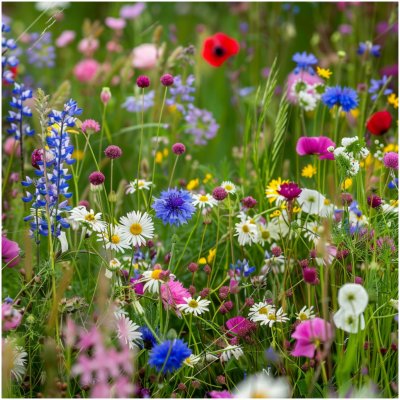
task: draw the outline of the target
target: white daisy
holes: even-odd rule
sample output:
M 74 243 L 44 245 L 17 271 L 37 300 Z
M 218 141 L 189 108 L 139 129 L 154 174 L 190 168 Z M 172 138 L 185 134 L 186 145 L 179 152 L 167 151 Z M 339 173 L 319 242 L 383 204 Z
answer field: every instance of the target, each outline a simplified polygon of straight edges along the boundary
M 159 288 L 162 281 L 160 277 L 160 276 L 163 271 L 162 269 L 153 269 L 155 270 L 145 271 L 143 273 L 143 277 L 141 280 L 142 282 L 146 282 L 144 286 L 144 291 L 148 290 L 152 293 L 159 293 Z M 170 274 L 170 278 L 174 278 L 174 275 Z
M 313 309 L 314 307 L 312 306 L 308 308 L 309 307 L 305 306 L 297 313 L 296 314 L 296 319 L 303 321 L 315 318 L 315 315 Z
M 237 189 L 235 185 L 230 181 L 224 181 L 221 183 L 221 187 L 224 188 L 226 192 L 230 194 L 234 194 L 235 193 Z
M 145 212 L 143 213 L 134 211 L 127 214 L 127 215 L 120 218 L 121 230 L 121 234 L 124 239 L 130 244 L 134 246 L 140 246 L 146 244 L 146 239 L 151 239 L 154 235 L 154 225 L 152 220 L 150 216 Z
M 313 241 L 317 240 L 323 232 L 324 229 L 322 225 L 316 221 L 306 223 L 304 231 L 304 235 L 308 240 Z
M 243 220 L 243 218 L 241 222 L 235 224 L 235 228 L 236 232 L 234 236 L 238 236 L 238 241 L 241 246 L 245 246 L 247 244 L 251 244 L 257 242 L 258 238 L 258 234 L 257 225 L 250 220 L 251 219 Z
M 255 304 L 250 308 L 249 317 L 252 322 L 268 321 L 267 317 L 270 312 L 274 311 L 274 306 L 265 302 L 260 302 Z
M 306 189 L 302 189 L 302 191 L 297 200 L 301 207 L 302 211 L 306 212 L 306 213 L 314 215 L 319 215 L 324 205 L 326 199 L 322 194 L 315 190 Z
M 132 181 L 127 185 L 125 194 L 132 194 L 136 192 L 136 190 L 150 190 L 152 183 L 151 181 L 146 181 L 142 179 L 134 179 L 136 180 Z
M 228 361 L 233 357 L 237 360 L 242 356 L 244 355 L 243 351 L 241 347 L 237 345 L 229 345 L 223 349 L 222 350 L 220 357 L 221 361 L 227 362 Z
M 193 354 L 192 353 L 189 357 L 184 360 L 184 364 L 192 368 L 194 368 L 195 365 L 200 362 L 201 358 L 200 356 L 197 356 Z
M 193 194 L 193 205 L 196 206 L 201 209 L 206 207 L 207 206 L 212 208 L 213 207 L 219 203 L 209 194 Z
M 113 250 L 119 252 L 124 252 L 124 250 L 130 248 L 127 238 L 122 236 L 122 232 L 121 227 L 117 225 L 113 225 L 109 224 L 107 228 L 102 232 L 98 234 L 98 241 L 104 243 L 106 249 Z
M 119 314 L 116 316 L 117 332 L 117 336 L 123 343 L 127 344 L 130 349 L 137 347 L 137 341 L 140 341 L 142 337 L 142 333 L 139 331 L 140 327 L 124 315 Z
M 209 311 L 208 306 L 210 303 L 210 301 L 202 299 L 200 296 L 196 299 L 195 299 L 191 297 L 187 298 L 183 298 L 183 300 L 187 303 L 179 304 L 177 305 L 178 309 L 186 314 L 190 313 L 195 315 L 195 316 L 203 314 L 205 312 Z
M 271 241 L 275 241 L 279 240 L 279 231 L 278 226 L 277 224 L 269 223 L 267 224 L 263 223 L 259 223 L 258 225 L 257 223 L 258 233 L 258 242 L 263 245 L 266 243 L 271 243 Z
M 266 316 L 266 317 L 267 318 L 260 322 L 260 325 L 266 325 L 270 327 L 272 327 L 276 322 L 283 323 L 289 320 L 286 313 L 284 313 L 282 308 L 279 308 L 276 312 L 274 307 Z
M 273 378 L 264 373 L 260 373 L 248 377 L 238 385 L 233 394 L 235 398 L 291 398 L 291 389 L 286 379 L 282 377 L 277 378 Z
M 10 340 L 6 338 L 3 342 L 2 349 L 3 361 L 5 357 L 11 356 L 11 352 L 12 350 L 13 361 L 11 371 L 11 376 L 15 381 L 20 382 L 23 378 L 26 372 L 27 355 L 27 351 L 24 351 L 23 347 L 16 345 L 14 338 Z
M 364 311 L 368 304 L 368 294 L 364 287 L 358 284 L 352 283 L 347 283 L 342 286 L 339 290 L 338 297 L 338 302 L 341 308 L 343 308 L 346 312 L 358 315 Z
M 104 230 L 106 225 L 104 221 L 101 220 L 102 213 L 96 213 L 92 210 L 88 211 L 84 206 L 77 206 L 71 210 L 69 218 L 73 221 L 82 223 L 85 227 L 92 231 L 96 232 L 100 232 Z
M 113 278 L 112 277 L 112 272 L 119 270 L 121 268 L 121 264 L 120 261 L 115 258 L 114 258 L 110 260 L 109 265 L 106 269 L 105 276 L 109 279 Z

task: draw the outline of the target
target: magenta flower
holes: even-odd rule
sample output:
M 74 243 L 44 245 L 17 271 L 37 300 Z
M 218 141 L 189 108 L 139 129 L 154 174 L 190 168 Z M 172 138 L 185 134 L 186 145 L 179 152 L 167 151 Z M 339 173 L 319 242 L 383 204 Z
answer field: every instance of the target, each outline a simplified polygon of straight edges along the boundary
M 2 306 L 2 327 L 3 331 L 9 331 L 17 328 L 20 324 L 22 320 L 22 316 L 19 311 L 13 308 L 12 304 L 10 303 L 3 303 Z
M 296 183 L 292 182 L 288 183 L 285 183 L 281 185 L 279 190 L 278 191 L 279 194 L 284 197 L 287 201 L 291 201 L 298 197 L 302 191 Z
M 171 280 L 161 285 L 161 297 L 165 308 L 171 307 L 176 309 L 176 305 L 180 304 L 184 304 L 186 302 L 183 298 L 190 298 L 191 296 L 189 291 L 183 286 L 181 282 Z
M 308 155 L 319 155 L 320 160 L 327 159 L 334 160 L 333 154 L 326 149 L 331 146 L 335 147 L 335 143 L 329 138 L 325 136 L 320 136 L 318 137 L 300 137 L 297 143 L 296 148 L 297 153 L 301 156 Z
M 252 322 L 245 318 L 241 316 L 237 316 L 230 319 L 226 322 L 226 325 L 229 330 L 228 334 L 232 334 L 232 333 L 240 337 L 242 337 L 246 336 L 252 331 L 256 329 L 256 325 Z
M 8 239 L 4 236 L 2 236 L 2 261 L 4 265 L 6 265 L 11 268 L 12 267 L 16 266 L 20 261 L 20 249 L 18 243 L 15 242 Z
M 212 391 L 208 393 L 211 399 L 212 398 L 233 398 L 233 396 L 229 391 L 225 390 L 221 391 Z
M 315 351 L 319 348 L 320 344 L 324 343 L 332 339 L 333 335 L 331 324 L 320 318 L 315 318 L 313 319 L 307 320 L 299 324 L 292 335 L 292 338 L 296 339 L 295 347 L 291 354 L 294 356 L 299 357 L 303 356 L 310 358 L 314 358 Z

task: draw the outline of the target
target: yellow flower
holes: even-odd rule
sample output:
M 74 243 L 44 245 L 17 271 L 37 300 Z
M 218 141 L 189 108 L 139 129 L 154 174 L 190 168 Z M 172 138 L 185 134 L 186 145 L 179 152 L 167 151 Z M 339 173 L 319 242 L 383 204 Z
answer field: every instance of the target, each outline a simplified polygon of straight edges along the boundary
M 199 179 L 195 178 L 197 179 L 194 179 L 190 180 L 188 184 L 187 185 L 187 190 L 190 190 L 191 191 L 199 187 Z
M 356 119 L 359 116 L 360 112 L 358 108 L 354 109 L 349 111 L 349 112 L 352 117 Z M 341 117 L 346 117 L 347 113 L 343 111 L 340 114 Z
M 216 248 L 212 249 L 211 250 L 210 248 L 209 253 L 207 257 L 207 261 L 210 265 L 212 263 L 216 255 Z
M 277 178 L 279 179 L 273 179 L 268 185 L 265 192 L 266 196 L 269 200 L 269 204 L 275 202 L 280 195 L 279 196 L 278 190 L 280 190 L 280 186 L 284 183 L 289 183 L 289 180 L 281 180 L 281 178 Z
M 393 94 L 389 95 L 387 99 L 388 103 L 389 104 L 393 105 L 393 107 L 397 109 L 398 107 L 398 98 L 395 93 L 391 93 Z
M 400 147 L 396 144 L 393 143 L 386 145 L 383 150 L 385 152 L 383 153 L 390 152 L 398 152 L 399 148 Z
M 293 213 L 297 213 L 301 212 L 301 207 L 295 206 L 292 210 Z
M 394 207 L 398 207 L 399 203 L 399 200 L 393 199 L 394 200 L 390 200 L 390 205 Z
M 163 154 L 161 153 L 163 152 L 157 151 L 155 157 L 155 162 L 159 164 L 161 164 L 163 159 Z
M 332 72 L 328 69 L 320 68 L 318 65 L 317 67 L 317 74 L 321 77 L 327 80 L 329 79 L 332 74 Z
M 169 152 L 168 148 L 165 148 L 163 151 L 163 156 L 166 157 L 168 156 Z
M 205 257 L 203 257 L 198 260 L 198 264 L 203 265 L 207 264 L 207 261 Z
M 303 168 L 302 171 L 301 176 L 308 178 L 312 178 L 317 172 L 316 168 L 311 164 L 309 164 Z
M 281 215 L 281 211 L 279 210 L 275 210 L 274 212 L 270 214 L 270 216 L 271 218 L 278 217 Z
M 347 190 L 352 184 L 353 182 L 351 178 L 347 178 L 341 185 L 341 189 L 343 190 Z
M 381 163 L 379 159 L 373 157 L 370 152 L 365 160 L 360 161 L 360 167 L 362 167 L 362 168 L 371 166 L 373 163 L 374 167 L 375 168 L 379 168 L 381 167 Z
M 212 178 L 213 177 L 212 174 L 209 173 L 208 172 L 203 180 L 204 185 L 205 184 L 209 182 Z
M 84 156 L 84 152 L 80 150 L 76 149 L 75 149 L 72 154 L 72 158 L 77 159 L 75 160 L 79 161 L 83 160 Z

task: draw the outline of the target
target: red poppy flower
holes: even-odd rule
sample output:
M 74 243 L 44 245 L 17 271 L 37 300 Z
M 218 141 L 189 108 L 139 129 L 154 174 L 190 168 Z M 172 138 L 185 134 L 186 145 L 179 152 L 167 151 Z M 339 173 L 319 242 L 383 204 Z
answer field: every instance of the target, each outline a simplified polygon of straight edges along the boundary
M 366 126 L 369 132 L 374 135 L 382 135 L 388 131 L 390 129 L 392 121 L 392 117 L 390 113 L 388 111 L 384 110 L 385 111 L 380 111 L 375 113 L 371 116 L 367 122 Z
M 9 69 L 12 74 L 12 79 L 15 80 L 17 76 L 18 70 L 18 66 L 14 66 L 16 67 L 10 67 Z M 7 82 L 4 78 L 2 82 L 4 86 L 8 86 L 12 84 L 11 83 Z
M 210 64 L 215 67 L 221 66 L 226 60 L 232 56 L 237 54 L 240 48 L 239 43 L 234 39 L 228 36 L 223 33 L 217 33 L 213 36 L 208 38 L 204 41 L 202 54 L 204 59 Z

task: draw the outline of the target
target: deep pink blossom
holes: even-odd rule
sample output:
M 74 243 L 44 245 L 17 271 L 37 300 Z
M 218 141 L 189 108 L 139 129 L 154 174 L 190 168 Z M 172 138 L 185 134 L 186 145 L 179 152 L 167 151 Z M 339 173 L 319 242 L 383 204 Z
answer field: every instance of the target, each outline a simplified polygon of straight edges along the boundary
M 320 136 L 318 137 L 300 137 L 297 143 L 296 147 L 296 151 L 300 156 L 309 155 L 319 155 L 320 160 L 327 159 L 334 160 L 334 155 L 326 149 L 331 146 L 335 147 L 335 143 L 329 138 L 324 136 Z
M 191 296 L 188 290 L 183 286 L 181 282 L 172 280 L 169 281 L 161 285 L 161 297 L 165 308 L 171 307 L 174 308 L 179 304 L 184 304 L 185 302 L 184 298 L 189 298 Z
M 212 391 L 208 393 L 211 398 L 233 398 L 233 396 L 229 391 L 225 390 L 221 391 Z
M 296 339 L 295 347 L 291 354 L 294 356 L 299 357 L 303 356 L 310 358 L 314 358 L 315 352 L 319 345 L 329 341 L 333 336 L 332 327 L 328 322 L 320 318 L 312 318 L 314 319 L 307 320 L 299 324 L 292 335 L 292 338 Z
M 226 325 L 229 331 L 228 334 L 234 334 L 241 337 L 247 336 L 251 331 L 255 330 L 256 326 L 255 324 L 244 317 L 240 316 L 239 316 L 229 319 L 226 323 Z
M 15 242 L 8 239 L 4 236 L 2 236 L 2 260 L 3 264 L 8 266 L 9 267 L 13 267 L 17 265 L 20 261 L 20 249 L 18 243 Z

